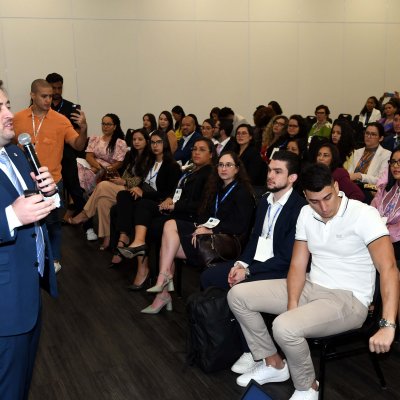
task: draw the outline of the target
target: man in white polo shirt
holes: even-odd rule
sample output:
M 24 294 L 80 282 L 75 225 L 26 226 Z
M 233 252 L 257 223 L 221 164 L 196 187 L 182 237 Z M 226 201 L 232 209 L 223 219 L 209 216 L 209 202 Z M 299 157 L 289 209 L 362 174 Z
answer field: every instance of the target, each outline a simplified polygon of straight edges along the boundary
M 399 294 L 399 278 L 393 251 L 386 227 L 375 209 L 357 201 L 348 199 L 333 180 L 329 168 L 317 163 L 306 168 L 302 175 L 302 185 L 309 204 L 301 209 L 296 228 L 296 236 L 291 263 L 287 279 L 243 283 L 232 288 L 228 295 L 228 302 L 241 326 L 254 360 L 265 360 L 249 372 L 238 377 L 236 383 L 245 387 L 252 378 L 261 384 L 269 382 L 280 382 L 289 379 L 289 368 L 295 388 L 292 400 L 318 400 L 318 384 L 306 338 L 332 335 L 361 326 L 366 318 L 373 295 L 376 269 L 380 272 L 381 291 L 383 303 L 382 327 L 370 340 L 370 350 L 379 353 L 388 351 L 394 338 L 396 313 Z M 273 336 L 285 355 L 286 361 L 281 358 L 268 332 L 260 312 L 279 314 L 273 324 Z M 307 271 L 310 255 L 312 256 L 311 267 L 308 275 Z

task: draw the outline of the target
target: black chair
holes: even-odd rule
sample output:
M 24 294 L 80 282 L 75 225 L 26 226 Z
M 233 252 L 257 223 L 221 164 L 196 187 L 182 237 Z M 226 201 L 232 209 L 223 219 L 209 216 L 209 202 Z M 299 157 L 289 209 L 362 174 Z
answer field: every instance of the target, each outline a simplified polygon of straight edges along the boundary
M 311 347 L 318 346 L 320 350 L 319 356 L 320 362 L 319 367 L 319 371 L 317 375 L 319 382 L 319 400 L 323 400 L 324 396 L 325 380 L 325 372 L 326 362 L 330 360 L 343 358 L 367 352 L 369 354 L 372 364 L 380 383 L 381 389 L 386 389 L 386 382 L 380 367 L 377 353 L 370 352 L 369 347 L 369 339 L 379 328 L 378 324 L 382 314 L 382 301 L 380 291 L 380 284 L 379 275 L 377 272 L 375 291 L 372 304 L 371 304 L 368 315 L 365 322 L 360 328 L 325 337 L 317 338 L 309 338 L 308 341 Z M 340 346 L 344 346 L 343 350 L 339 350 Z M 352 343 L 355 346 L 351 347 Z
M 341 113 L 340 115 L 339 113 L 338 120 L 347 120 L 349 122 L 353 121 L 352 120 L 352 115 L 350 114 Z

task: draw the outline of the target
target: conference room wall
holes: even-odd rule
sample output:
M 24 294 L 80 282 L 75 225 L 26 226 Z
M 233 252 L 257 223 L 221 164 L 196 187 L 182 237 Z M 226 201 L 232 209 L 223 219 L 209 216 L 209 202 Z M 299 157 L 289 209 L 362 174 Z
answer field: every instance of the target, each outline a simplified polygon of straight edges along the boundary
M 50 0 L 12 1 L 0 0 L 0 78 L 6 83 L 14 111 L 27 107 L 29 100 L 29 89 L 31 81 L 55 71 L 65 76 L 64 97 L 80 103 L 86 112 L 90 126 L 90 134 L 100 134 L 100 117 L 108 112 L 115 112 L 121 117 L 123 128 L 141 126 L 141 116 L 148 111 L 156 114 L 177 104 L 181 104 L 187 113 L 196 113 L 201 120 L 207 116 L 212 106 L 229 106 L 250 120 L 255 107 L 273 99 L 280 102 L 286 114 L 297 112 L 307 115 L 312 114 L 316 105 L 322 103 L 328 104 L 334 117 L 341 112 L 357 114 L 368 96 L 399 89 L 400 45 L 400 2 L 396 0 L 219 0 L 117 0 L 111 1 L 89 0 Z

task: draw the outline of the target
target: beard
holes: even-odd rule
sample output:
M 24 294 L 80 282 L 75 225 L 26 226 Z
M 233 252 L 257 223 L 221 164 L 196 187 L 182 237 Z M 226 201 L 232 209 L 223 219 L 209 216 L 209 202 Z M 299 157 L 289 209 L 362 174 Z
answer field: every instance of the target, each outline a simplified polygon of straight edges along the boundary
M 279 186 L 270 187 L 267 181 L 267 191 L 271 193 L 275 193 L 287 188 L 288 186 L 287 184 Z

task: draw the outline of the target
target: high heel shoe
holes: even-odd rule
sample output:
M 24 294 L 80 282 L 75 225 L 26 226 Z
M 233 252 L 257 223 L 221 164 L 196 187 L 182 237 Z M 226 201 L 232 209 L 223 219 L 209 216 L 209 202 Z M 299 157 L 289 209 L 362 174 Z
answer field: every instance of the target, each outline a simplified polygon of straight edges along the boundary
M 173 309 L 172 303 L 172 299 L 168 296 L 169 297 L 161 298 L 162 302 L 157 308 L 153 307 L 152 304 L 145 308 L 146 309 L 141 310 L 141 313 L 150 314 L 158 314 L 165 305 L 167 311 L 172 311 Z
M 133 283 L 131 285 L 127 286 L 127 290 L 130 291 L 139 291 L 143 289 L 147 283 L 150 277 L 150 274 L 148 273 L 145 278 L 143 282 L 141 284 L 137 285 Z
M 117 248 L 120 253 L 125 257 L 129 259 L 131 259 L 137 256 L 141 255 L 145 257 L 146 255 L 147 257 L 147 252 L 148 248 L 146 244 L 134 247 L 119 247 Z
M 148 289 L 147 288 L 147 292 L 152 293 L 159 293 L 163 291 L 166 286 L 169 293 L 170 291 L 174 291 L 174 285 L 172 277 L 169 277 L 167 274 L 163 273 L 158 274 L 164 276 L 164 282 L 160 285 L 156 285 Z

